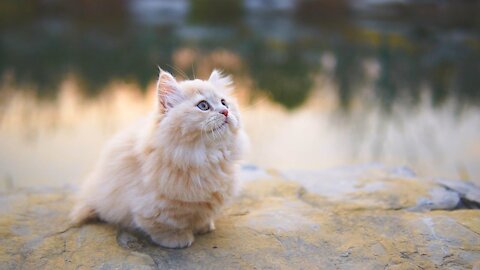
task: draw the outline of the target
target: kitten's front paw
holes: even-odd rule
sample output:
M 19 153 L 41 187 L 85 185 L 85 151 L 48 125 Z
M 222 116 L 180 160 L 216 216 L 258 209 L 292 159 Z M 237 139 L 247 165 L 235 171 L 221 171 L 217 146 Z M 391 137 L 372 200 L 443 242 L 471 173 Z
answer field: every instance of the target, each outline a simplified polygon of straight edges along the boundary
M 185 248 L 191 246 L 194 241 L 194 237 L 192 232 L 190 231 L 182 231 L 180 232 L 163 233 L 160 235 L 151 237 L 154 242 L 162 247 L 176 249 Z
M 195 234 L 205 234 L 211 232 L 215 230 L 215 225 L 213 221 L 210 221 L 209 223 L 195 230 Z

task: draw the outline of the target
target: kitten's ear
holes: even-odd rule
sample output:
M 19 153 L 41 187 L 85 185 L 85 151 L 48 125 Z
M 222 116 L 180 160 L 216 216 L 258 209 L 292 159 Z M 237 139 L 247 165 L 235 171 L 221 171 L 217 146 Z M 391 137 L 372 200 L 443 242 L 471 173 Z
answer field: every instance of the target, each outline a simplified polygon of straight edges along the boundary
M 157 89 L 158 101 L 160 108 L 164 111 L 166 111 L 173 107 L 182 101 L 183 97 L 179 86 L 177 82 L 173 76 L 169 73 L 159 68 L 160 72 L 159 71 L 159 76 L 157 84 Z
M 230 92 L 233 90 L 233 82 L 231 76 L 226 76 L 220 71 L 216 69 L 214 69 L 211 74 L 208 80 L 210 82 L 213 84 L 218 86 Z

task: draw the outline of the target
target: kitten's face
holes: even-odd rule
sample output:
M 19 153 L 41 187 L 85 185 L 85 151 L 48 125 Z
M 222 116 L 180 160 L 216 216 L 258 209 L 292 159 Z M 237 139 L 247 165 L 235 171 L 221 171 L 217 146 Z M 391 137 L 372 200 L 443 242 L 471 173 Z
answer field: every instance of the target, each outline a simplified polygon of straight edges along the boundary
M 191 141 L 203 140 L 212 141 L 222 141 L 227 140 L 236 134 L 240 126 L 238 108 L 234 99 L 229 94 L 229 86 L 231 82 L 229 78 L 224 77 L 215 70 L 207 81 L 197 80 L 190 80 L 177 83 L 174 78 L 162 71 L 160 75 L 158 87 L 159 88 L 160 104 L 163 109 L 164 116 L 162 120 L 162 127 L 165 127 L 169 132 L 186 140 Z

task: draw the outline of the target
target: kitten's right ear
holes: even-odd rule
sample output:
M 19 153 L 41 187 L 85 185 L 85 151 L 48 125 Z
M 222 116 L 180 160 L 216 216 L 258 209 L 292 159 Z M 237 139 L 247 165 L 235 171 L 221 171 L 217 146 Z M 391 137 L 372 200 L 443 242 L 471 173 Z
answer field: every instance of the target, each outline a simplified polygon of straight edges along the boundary
M 164 112 L 169 110 L 182 101 L 183 97 L 178 84 L 174 77 L 169 73 L 159 68 L 159 76 L 157 84 L 157 88 L 158 102 L 160 107 Z

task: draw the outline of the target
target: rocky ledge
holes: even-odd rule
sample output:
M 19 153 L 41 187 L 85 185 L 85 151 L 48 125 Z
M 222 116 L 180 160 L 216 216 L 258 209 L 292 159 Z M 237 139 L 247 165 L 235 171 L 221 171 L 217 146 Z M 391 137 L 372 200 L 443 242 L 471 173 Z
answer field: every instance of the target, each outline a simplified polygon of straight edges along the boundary
M 67 228 L 67 214 L 71 206 L 71 192 L 67 189 L 20 190 L 0 195 L 0 269 L 233 269 L 471 269 L 480 267 L 480 188 L 468 182 L 458 181 L 420 179 L 410 170 L 403 168 L 388 169 L 382 166 L 373 165 L 312 172 L 298 171 L 268 172 L 252 167 L 244 167 L 241 176 L 241 193 L 217 221 L 217 231 L 198 237 L 191 248 L 180 250 L 170 250 L 155 246 L 141 233 L 123 231 L 104 223 L 89 224 L 79 228 Z

